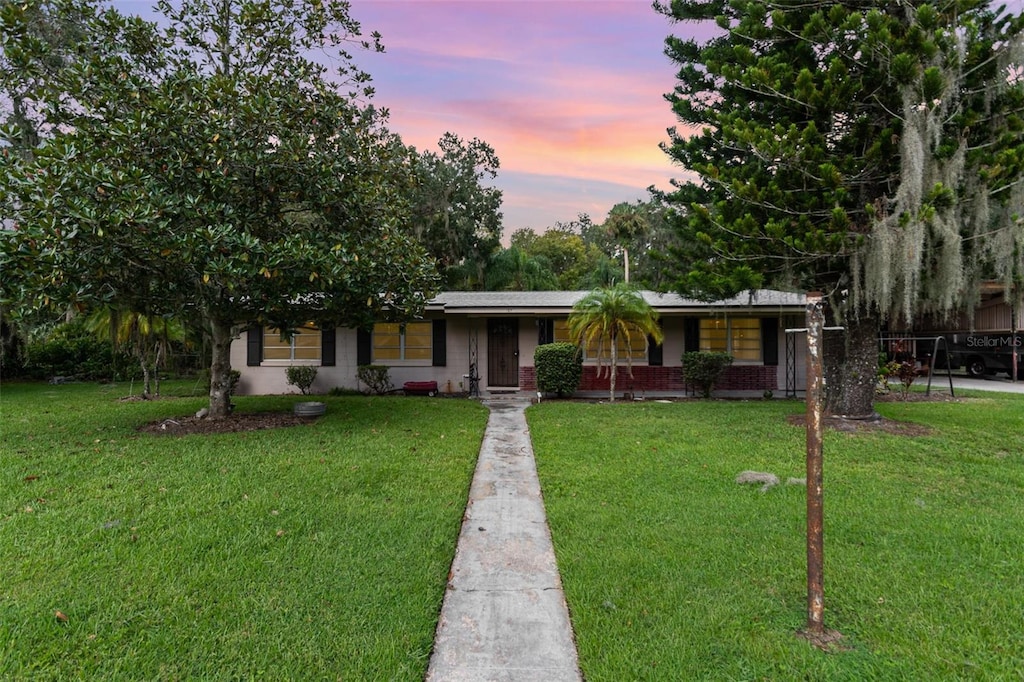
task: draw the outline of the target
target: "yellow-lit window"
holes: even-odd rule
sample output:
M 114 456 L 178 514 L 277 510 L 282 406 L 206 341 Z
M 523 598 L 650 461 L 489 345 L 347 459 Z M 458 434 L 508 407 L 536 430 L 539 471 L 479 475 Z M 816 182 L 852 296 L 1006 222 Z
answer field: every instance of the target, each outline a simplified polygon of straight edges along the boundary
M 700 319 L 700 351 L 705 352 L 728 352 L 728 325 L 726 320 L 722 319 Z
M 432 357 L 432 322 L 411 322 L 404 325 L 396 323 L 379 323 L 374 325 L 373 334 L 373 362 L 382 364 L 391 361 L 430 361 Z
M 759 318 L 739 318 L 719 319 L 700 319 L 700 350 L 708 352 L 727 352 L 737 360 L 744 361 L 761 361 L 761 323 Z
M 759 318 L 739 318 L 730 320 L 731 324 L 730 334 L 731 344 L 731 353 L 736 360 L 747 361 L 758 361 L 762 360 L 761 349 L 761 323 Z
M 647 358 L 646 335 L 634 330 L 630 332 L 628 338 L 620 336 L 617 340 L 617 355 L 620 360 L 626 360 L 628 355 L 630 360 L 643 360 Z M 556 319 L 553 324 L 554 342 L 571 342 L 567 321 L 563 319 Z M 595 340 L 584 351 L 584 360 L 596 360 L 598 356 L 598 350 L 601 344 Z M 610 347 L 606 339 L 600 355 L 602 360 L 610 360 Z
M 566 319 L 556 319 L 553 323 L 553 334 L 555 342 L 562 342 L 571 343 L 570 335 Z
M 308 361 L 317 361 L 321 359 L 321 331 L 310 322 L 298 328 L 291 337 L 282 339 L 280 329 L 274 328 L 266 328 L 264 332 L 263 347 L 263 360 L 270 360 L 293 361 L 297 360 Z

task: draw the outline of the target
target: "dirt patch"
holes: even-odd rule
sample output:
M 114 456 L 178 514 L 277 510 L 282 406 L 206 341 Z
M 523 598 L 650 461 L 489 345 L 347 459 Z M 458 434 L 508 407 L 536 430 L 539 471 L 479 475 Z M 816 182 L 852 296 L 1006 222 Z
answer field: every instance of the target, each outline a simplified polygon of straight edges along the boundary
M 877 394 L 875 398 L 876 402 L 963 402 L 963 399 L 952 396 L 946 391 L 934 391 L 929 394 L 915 391 L 909 392 L 905 398 L 900 390 L 893 390 L 888 393 L 881 394 Z
M 299 417 L 287 412 L 269 412 L 267 413 L 244 413 L 234 414 L 227 419 L 211 420 L 206 418 L 200 419 L 193 416 L 176 417 L 148 423 L 138 428 L 138 432 L 159 435 L 179 435 L 232 433 L 300 426 L 316 422 L 315 418 Z
M 873 420 L 863 419 L 848 419 L 840 417 L 825 416 L 821 419 L 824 428 L 847 433 L 885 433 L 896 435 L 915 437 L 930 435 L 933 431 L 930 427 L 919 424 L 881 418 Z M 806 427 L 806 413 L 787 415 L 787 422 L 792 425 Z
M 817 648 L 828 653 L 837 653 L 852 650 L 843 643 L 843 635 L 837 631 L 825 628 L 822 632 L 818 633 L 802 630 L 796 633 L 798 637 L 807 641 Z

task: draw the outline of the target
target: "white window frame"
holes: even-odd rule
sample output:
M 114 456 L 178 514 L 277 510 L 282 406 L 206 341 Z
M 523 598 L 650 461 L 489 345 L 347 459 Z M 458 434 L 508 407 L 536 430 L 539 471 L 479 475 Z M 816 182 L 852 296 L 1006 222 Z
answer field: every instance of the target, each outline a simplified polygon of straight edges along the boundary
M 323 357 L 323 350 L 322 331 L 311 322 L 298 327 L 288 341 L 288 358 L 267 358 L 268 340 L 274 341 L 269 347 L 279 349 L 286 348 L 280 337 L 280 328 L 263 328 L 263 341 L 261 351 L 261 366 L 281 366 L 304 365 L 321 366 Z M 299 346 L 299 348 L 316 349 L 316 358 L 296 358 L 296 340 L 301 336 L 312 336 L 315 335 L 316 344 L 307 346 Z
M 705 352 L 725 352 L 733 356 L 734 364 L 763 365 L 764 355 L 764 340 L 762 334 L 762 327 L 761 318 L 744 316 L 727 316 L 723 317 L 700 318 L 699 325 L 699 337 L 698 350 Z M 733 322 L 737 320 L 754 320 L 758 334 L 757 351 L 757 359 L 737 357 L 734 344 Z M 725 337 L 726 347 L 724 351 L 720 349 L 713 349 L 710 343 L 706 342 L 705 330 L 707 322 L 725 323 Z
M 428 320 L 417 320 L 403 324 L 391 323 L 376 323 L 371 334 L 371 362 L 376 365 L 397 366 L 433 366 L 433 322 Z M 398 350 L 399 358 L 382 358 L 378 356 L 378 339 L 381 332 L 377 330 L 384 325 L 398 327 L 399 345 Z M 407 336 L 408 328 L 413 325 L 425 327 L 425 332 L 417 335 L 425 336 L 428 341 L 427 346 L 414 346 L 420 350 L 426 349 L 426 357 L 416 358 L 407 358 Z M 394 332 L 389 332 L 388 336 L 393 336 Z

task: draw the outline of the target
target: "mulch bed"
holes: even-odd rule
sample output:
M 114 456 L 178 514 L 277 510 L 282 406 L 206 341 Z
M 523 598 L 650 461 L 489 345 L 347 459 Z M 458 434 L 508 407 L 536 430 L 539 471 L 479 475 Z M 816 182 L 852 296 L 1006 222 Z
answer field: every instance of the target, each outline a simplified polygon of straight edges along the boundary
M 316 421 L 316 418 L 300 417 L 288 412 L 269 412 L 267 413 L 237 413 L 226 419 L 214 420 L 191 416 L 177 417 L 148 423 L 138 428 L 138 432 L 158 435 L 170 435 L 179 436 L 199 434 L 235 433 L 307 425 Z
M 825 428 L 847 433 L 874 433 L 881 432 L 910 437 L 927 436 L 934 432 L 932 428 L 924 425 L 882 418 L 874 419 L 848 419 L 840 417 L 825 416 L 821 419 Z M 875 402 L 964 402 L 965 399 L 953 397 L 948 392 L 936 391 L 927 395 L 919 392 L 911 392 L 905 396 L 898 389 L 888 393 L 876 395 Z M 788 415 L 787 422 L 795 426 L 806 427 L 806 413 Z
M 840 417 L 823 416 L 822 423 L 824 428 L 841 432 L 858 434 L 865 433 L 885 433 L 896 435 L 915 437 L 931 435 L 933 428 L 924 425 L 881 418 L 871 420 L 865 419 L 848 419 Z M 806 413 L 787 415 L 787 422 L 792 425 L 806 427 Z

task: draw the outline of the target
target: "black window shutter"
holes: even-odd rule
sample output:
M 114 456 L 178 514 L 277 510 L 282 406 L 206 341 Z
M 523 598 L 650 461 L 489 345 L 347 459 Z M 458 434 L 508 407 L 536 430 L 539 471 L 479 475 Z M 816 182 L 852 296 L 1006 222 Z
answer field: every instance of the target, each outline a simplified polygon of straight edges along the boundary
M 655 344 L 653 337 L 648 337 L 648 365 L 653 366 L 663 366 L 663 346 L 659 344 Z
M 262 360 L 263 344 L 263 328 L 259 325 L 249 325 L 247 332 L 247 366 L 259 366 Z
M 321 329 L 321 366 L 336 366 L 336 329 L 333 327 L 326 327 Z
M 778 326 L 779 322 L 778 318 L 761 318 L 761 336 L 763 364 L 767 366 L 776 366 L 779 364 L 778 355 Z
M 433 320 L 432 327 L 432 351 L 433 355 L 432 362 L 432 366 L 446 366 L 446 320 L 442 319 Z
M 700 333 L 699 318 L 688 317 L 683 319 L 684 325 L 684 352 L 696 352 L 700 350 Z
M 372 341 L 371 334 L 368 330 L 359 329 L 357 332 L 357 365 L 359 366 L 372 364 Z
M 543 345 L 551 343 L 554 341 L 554 320 L 549 318 L 540 318 L 538 321 L 539 330 L 538 339 L 538 345 Z
M 653 337 L 648 336 L 648 366 L 663 366 L 663 344 L 655 344 Z M 664 327 L 662 318 L 658 320 L 659 326 Z

